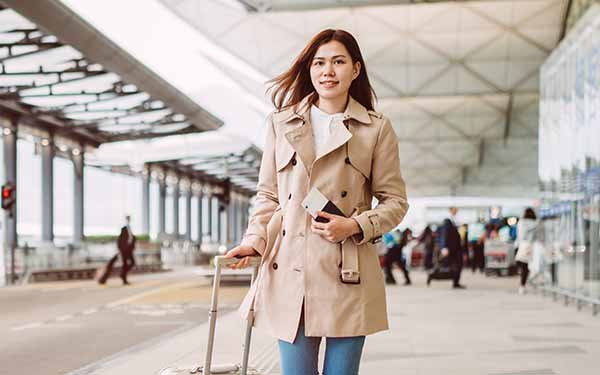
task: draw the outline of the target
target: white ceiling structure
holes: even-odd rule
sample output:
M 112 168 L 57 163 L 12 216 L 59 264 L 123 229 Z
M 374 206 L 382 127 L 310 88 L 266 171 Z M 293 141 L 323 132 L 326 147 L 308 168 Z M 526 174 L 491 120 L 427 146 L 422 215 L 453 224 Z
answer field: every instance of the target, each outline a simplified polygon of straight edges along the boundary
M 285 70 L 312 36 L 325 28 L 340 28 L 350 31 L 359 40 L 371 81 L 379 98 L 377 109 L 390 117 L 398 136 L 402 168 L 410 196 L 536 196 L 538 188 L 537 167 L 539 67 L 561 39 L 568 0 L 444 1 L 417 4 L 413 1 L 360 1 L 326 0 L 322 1 L 182 0 L 160 0 L 163 4 L 188 23 L 266 78 L 273 77 Z M 235 78 L 250 92 L 264 99 L 264 84 L 223 63 L 222 68 Z

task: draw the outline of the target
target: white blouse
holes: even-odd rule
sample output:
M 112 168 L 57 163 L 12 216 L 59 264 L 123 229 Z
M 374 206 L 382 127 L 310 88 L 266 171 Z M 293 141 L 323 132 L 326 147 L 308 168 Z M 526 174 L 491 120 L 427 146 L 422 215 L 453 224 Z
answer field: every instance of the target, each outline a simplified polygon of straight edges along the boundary
M 332 124 L 336 118 L 343 116 L 343 113 L 329 114 L 323 111 L 313 104 L 310 111 L 310 121 L 312 126 L 313 136 L 315 144 L 315 154 L 317 158 L 321 156 L 331 132 Z

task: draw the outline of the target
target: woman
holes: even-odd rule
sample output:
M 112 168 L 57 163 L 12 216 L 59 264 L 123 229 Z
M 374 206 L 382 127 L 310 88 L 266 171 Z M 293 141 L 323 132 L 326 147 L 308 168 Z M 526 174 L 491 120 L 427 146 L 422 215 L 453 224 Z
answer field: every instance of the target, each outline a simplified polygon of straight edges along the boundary
M 260 254 L 263 258 L 258 277 L 239 310 L 246 319 L 254 307 L 254 327 L 265 329 L 278 340 L 283 375 L 317 375 L 318 351 L 322 336 L 327 338 L 323 374 L 357 374 L 365 336 L 388 328 L 384 282 L 375 245 L 382 236 L 400 223 L 408 208 L 404 183 L 400 171 L 397 138 L 389 120 L 373 110 L 374 95 L 357 41 L 347 32 L 340 30 L 325 30 L 316 35 L 299 55 L 289 70 L 272 80 L 272 100 L 277 110 L 268 117 L 268 130 L 260 169 L 255 209 L 240 245 L 227 253 L 227 257 L 245 257 L 232 268 L 247 267 L 249 256 Z M 306 212 L 301 202 L 314 187 L 342 211 L 345 217 L 322 212 L 316 214 L 328 222 L 320 222 Z M 374 196 L 378 201 L 376 208 L 370 207 Z
M 533 260 L 534 244 L 538 240 L 539 225 L 535 213 L 532 208 L 527 208 L 524 212 L 523 217 L 519 222 L 517 228 L 517 240 L 516 244 L 518 249 L 515 259 L 520 271 L 520 286 L 518 290 L 519 294 L 524 294 L 527 281 L 529 274 L 529 263 Z

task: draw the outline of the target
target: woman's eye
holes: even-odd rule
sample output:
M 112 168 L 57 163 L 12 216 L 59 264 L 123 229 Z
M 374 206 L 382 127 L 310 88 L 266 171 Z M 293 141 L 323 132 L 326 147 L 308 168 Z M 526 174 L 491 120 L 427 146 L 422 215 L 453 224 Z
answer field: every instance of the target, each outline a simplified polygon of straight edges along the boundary
M 335 64 L 343 64 L 346 62 L 343 60 L 337 60 L 336 59 Z
M 322 61 L 316 61 L 312 64 L 315 65 L 319 66 L 323 64 Z

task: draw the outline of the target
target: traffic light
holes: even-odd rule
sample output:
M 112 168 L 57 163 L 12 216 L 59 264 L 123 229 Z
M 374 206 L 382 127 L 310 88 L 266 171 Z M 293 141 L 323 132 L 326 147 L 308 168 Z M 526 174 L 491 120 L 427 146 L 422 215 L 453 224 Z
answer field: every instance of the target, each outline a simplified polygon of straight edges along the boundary
M 2 204 L 2 208 L 5 210 L 10 210 L 14 205 L 16 201 L 16 188 L 13 184 L 9 183 L 5 183 L 7 184 L 2 185 L 1 200 Z

